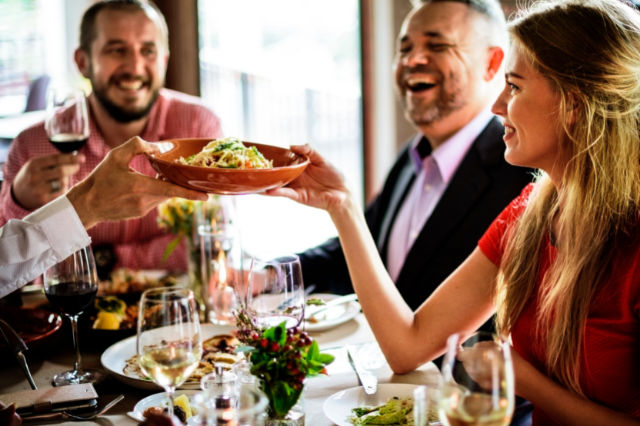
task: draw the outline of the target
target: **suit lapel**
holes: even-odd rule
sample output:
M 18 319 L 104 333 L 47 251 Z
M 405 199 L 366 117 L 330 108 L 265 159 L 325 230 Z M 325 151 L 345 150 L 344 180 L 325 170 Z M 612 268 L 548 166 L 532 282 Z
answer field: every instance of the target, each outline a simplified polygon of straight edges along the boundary
M 424 260 L 434 255 L 446 241 L 459 223 L 469 212 L 476 201 L 490 184 L 490 179 L 485 170 L 479 149 L 482 138 L 487 136 L 484 131 L 476 140 L 458 168 L 442 197 L 409 252 L 396 284 L 401 291 L 401 287 L 415 285 L 417 280 L 426 264 Z

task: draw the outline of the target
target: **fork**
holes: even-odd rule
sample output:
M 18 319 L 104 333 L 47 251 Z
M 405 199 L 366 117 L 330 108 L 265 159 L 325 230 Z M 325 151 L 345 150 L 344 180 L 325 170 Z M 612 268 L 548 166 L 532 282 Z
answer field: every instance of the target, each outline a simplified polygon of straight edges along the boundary
M 82 416 L 69 413 L 64 411 L 57 413 L 34 416 L 24 418 L 21 420 L 25 421 L 56 420 L 70 420 L 68 419 L 84 421 L 92 420 L 103 414 L 120 401 L 124 399 L 124 395 L 121 395 L 115 399 L 105 406 L 100 412 L 93 414 L 89 416 Z

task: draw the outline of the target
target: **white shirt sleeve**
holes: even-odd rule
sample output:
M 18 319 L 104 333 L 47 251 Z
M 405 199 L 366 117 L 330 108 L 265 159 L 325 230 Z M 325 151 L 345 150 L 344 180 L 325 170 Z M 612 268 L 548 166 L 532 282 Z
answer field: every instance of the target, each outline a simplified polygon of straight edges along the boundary
M 22 220 L 12 219 L 0 229 L 0 297 L 3 297 L 31 281 L 50 267 L 64 259 L 76 251 L 91 244 L 91 240 L 72 205 L 66 196 L 62 196 L 29 215 Z

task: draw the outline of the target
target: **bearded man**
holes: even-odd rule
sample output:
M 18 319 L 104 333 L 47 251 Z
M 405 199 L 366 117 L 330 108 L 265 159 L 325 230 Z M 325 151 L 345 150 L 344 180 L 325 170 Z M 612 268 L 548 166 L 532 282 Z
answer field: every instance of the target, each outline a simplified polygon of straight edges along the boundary
M 174 138 L 204 137 L 214 139 L 222 136 L 218 118 L 194 97 L 164 89 L 164 79 L 169 55 L 167 26 L 163 16 L 152 3 L 142 0 L 104 0 L 94 4 L 85 11 L 80 26 L 80 47 L 75 51 L 74 59 L 82 75 L 90 80 L 93 90 L 88 99 L 91 135 L 85 146 L 76 155 L 60 154 L 48 140 L 43 123 L 36 124 L 24 131 L 13 141 L 5 168 L 4 181 L 0 195 L 0 226 L 14 218 L 21 219 L 33 211 L 66 193 L 69 188 L 70 176 L 76 182 L 82 180 L 105 158 L 109 151 L 135 136 L 152 142 Z M 113 267 L 124 266 L 139 269 L 159 268 L 184 270 L 186 266 L 186 252 L 183 244 L 162 264 L 163 253 L 173 237 L 160 230 L 156 222 L 157 214 L 155 210 L 142 218 L 118 223 L 102 223 L 89 231 L 96 256 L 102 263 L 100 270 L 104 273 Z M 131 166 L 136 172 L 155 177 L 156 173 L 144 157 L 139 156 L 132 161 Z
M 405 111 L 405 116 L 419 132 L 401 152 L 387 179 L 381 192 L 366 210 L 367 222 L 388 271 L 406 302 L 412 309 L 416 310 L 474 249 L 489 225 L 532 179 L 531 170 L 511 166 L 504 159 L 504 128 L 489 109 L 504 86 L 503 58 L 509 42 L 504 16 L 497 0 L 427 0 L 416 3 L 404 22 L 397 41 L 394 66 L 397 93 Z M 300 254 L 305 284 L 316 284 L 317 290 L 343 294 L 354 292 L 338 238 Z

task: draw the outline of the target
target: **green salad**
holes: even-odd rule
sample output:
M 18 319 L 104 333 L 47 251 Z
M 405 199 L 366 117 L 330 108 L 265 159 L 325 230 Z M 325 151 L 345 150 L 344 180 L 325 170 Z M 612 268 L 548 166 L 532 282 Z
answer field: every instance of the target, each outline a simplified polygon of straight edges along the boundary
M 352 409 L 353 415 L 349 419 L 355 426 L 364 425 L 414 425 L 413 410 L 413 398 L 403 398 L 393 397 L 388 400 L 386 404 L 374 407 L 370 406 L 363 406 Z

